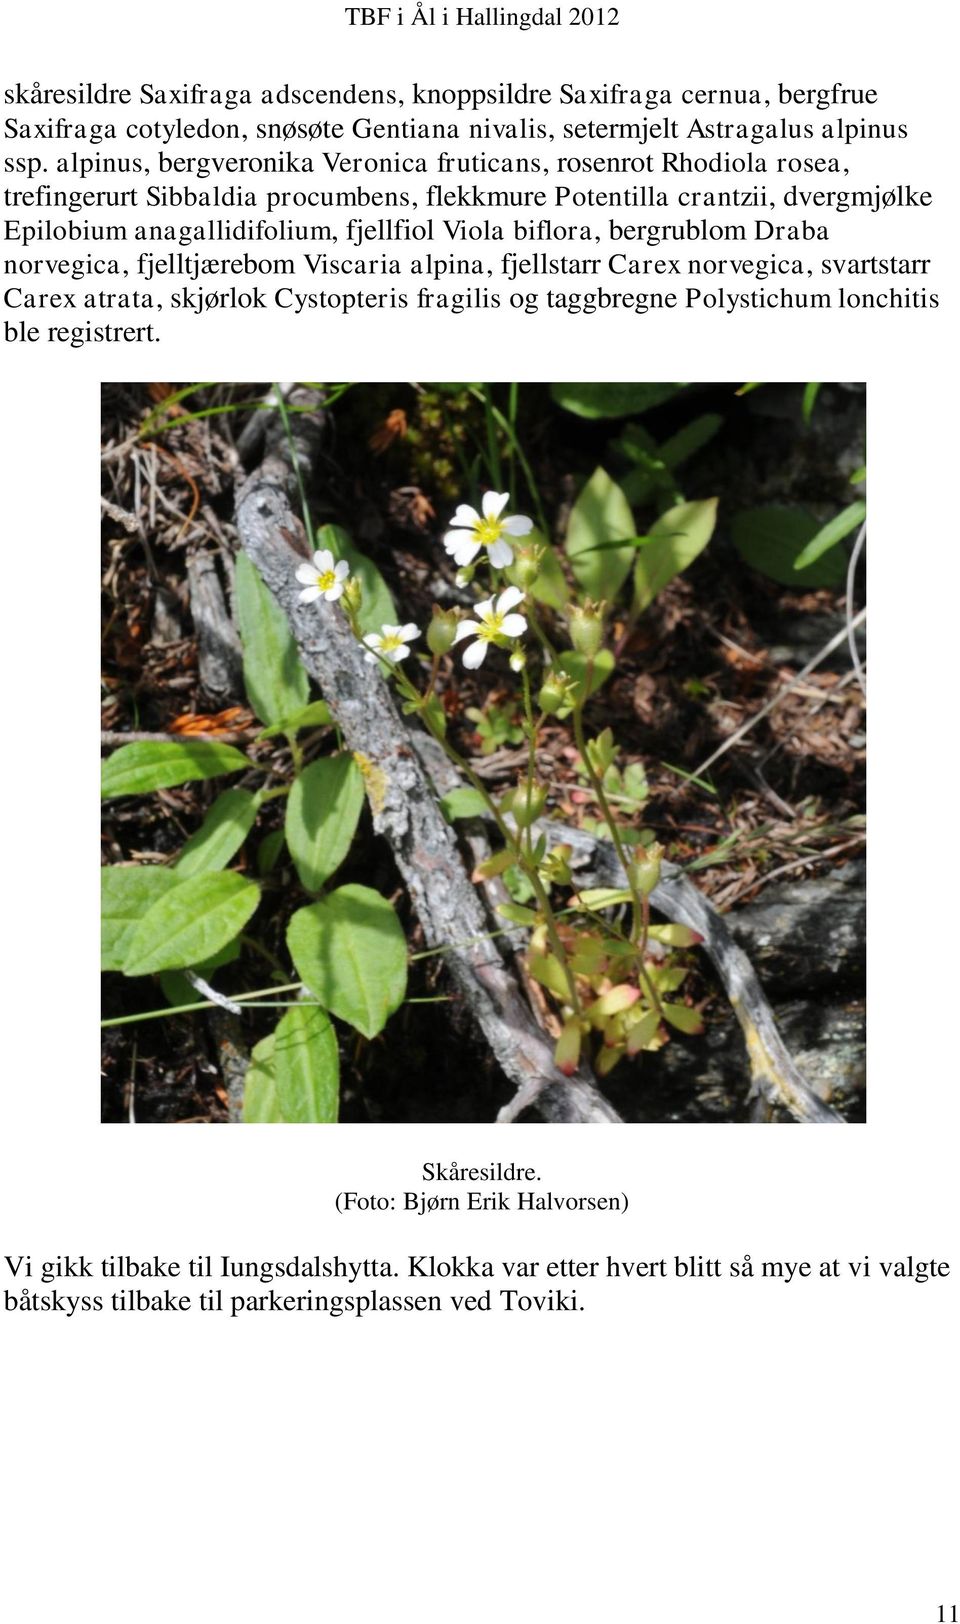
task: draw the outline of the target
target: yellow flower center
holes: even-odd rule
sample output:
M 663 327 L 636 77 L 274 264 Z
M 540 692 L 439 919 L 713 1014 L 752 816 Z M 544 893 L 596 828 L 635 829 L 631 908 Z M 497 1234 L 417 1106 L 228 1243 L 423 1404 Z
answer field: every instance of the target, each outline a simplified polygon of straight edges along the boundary
M 336 585 L 337 577 L 333 569 L 317 574 L 317 585 L 321 591 L 328 591 Z
M 484 517 L 476 524 L 474 533 L 477 540 L 483 545 L 490 546 L 498 540 L 503 532 L 503 525 L 500 519 L 495 517 Z
M 389 634 L 382 637 L 379 645 L 381 652 L 385 653 L 393 651 L 404 646 L 404 639 L 400 636 L 396 634 Z
M 477 635 L 480 639 L 488 641 L 496 641 L 502 637 L 502 627 L 504 616 L 494 610 L 481 621 Z

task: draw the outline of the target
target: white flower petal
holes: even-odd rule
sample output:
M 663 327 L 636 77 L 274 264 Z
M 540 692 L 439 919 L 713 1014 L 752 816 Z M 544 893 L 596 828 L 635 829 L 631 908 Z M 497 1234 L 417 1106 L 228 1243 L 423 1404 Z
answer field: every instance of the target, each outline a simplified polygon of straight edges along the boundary
M 498 615 L 502 615 L 514 608 L 524 599 L 524 591 L 516 586 L 511 585 L 502 592 L 497 600 L 496 611 Z
M 475 610 L 481 621 L 487 621 L 492 617 L 494 610 L 494 600 L 492 596 L 489 599 L 478 602 L 475 606 Z
M 509 493 L 497 493 L 493 491 L 487 491 L 482 498 L 482 507 L 484 518 L 496 518 L 501 514 L 509 499 Z
M 463 619 L 457 625 L 453 641 L 455 645 L 467 637 L 474 636 L 479 632 L 481 628 L 477 621 L 470 619 Z
M 491 564 L 496 568 L 500 569 L 505 568 L 513 562 L 513 550 L 509 543 L 501 538 L 488 546 L 488 557 Z
M 405 643 L 403 645 L 388 652 L 387 657 L 391 664 L 395 664 L 404 659 L 410 654 L 411 650 Z
M 368 651 L 364 655 L 365 662 L 374 665 L 380 664 L 377 655 Z
M 308 604 L 314 602 L 322 595 L 319 586 L 313 585 L 302 590 L 299 595 L 299 602 L 302 604 Z
M 480 543 L 474 539 L 472 532 L 464 531 L 460 532 L 449 532 L 444 539 L 444 545 L 447 551 L 460 567 L 466 567 L 473 561 L 480 549 Z
M 380 634 L 372 632 L 363 636 L 362 641 L 368 648 L 375 649 L 379 648 L 382 639 Z
M 333 602 L 340 598 L 343 593 L 343 582 L 337 581 L 333 586 L 324 591 L 323 595 L 326 601 Z
M 318 573 L 325 573 L 333 570 L 334 564 L 334 559 L 332 553 L 325 548 L 314 553 L 314 563 Z
M 512 639 L 521 637 L 527 630 L 527 622 L 524 616 L 517 614 L 508 614 L 503 618 L 501 629 L 503 635 Z
M 533 523 L 531 519 L 524 516 L 506 516 L 502 521 L 503 530 L 509 535 L 520 536 L 528 534 L 533 528 Z
M 344 580 L 349 576 L 350 570 L 349 563 L 345 560 L 338 560 L 334 567 L 334 573 L 338 580 Z
M 420 631 L 415 623 L 407 623 L 398 630 L 404 642 L 409 642 L 420 636 Z
M 295 574 L 295 578 L 300 582 L 306 584 L 315 584 L 317 572 L 314 565 L 305 562 L 298 565 Z
M 478 639 L 464 650 L 463 659 L 464 666 L 469 669 L 477 669 L 483 662 L 486 656 L 488 644 L 485 640 Z
M 481 522 L 481 516 L 472 506 L 465 504 L 459 504 L 451 520 L 451 525 L 465 527 L 473 527 Z

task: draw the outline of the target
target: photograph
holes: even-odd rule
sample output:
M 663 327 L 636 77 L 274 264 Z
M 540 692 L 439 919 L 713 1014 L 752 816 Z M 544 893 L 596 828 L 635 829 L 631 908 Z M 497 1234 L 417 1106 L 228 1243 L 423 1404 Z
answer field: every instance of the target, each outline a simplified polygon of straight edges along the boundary
M 112 1124 L 865 1123 L 866 387 L 859 382 L 259 382 L 101 384 L 102 1122 Z

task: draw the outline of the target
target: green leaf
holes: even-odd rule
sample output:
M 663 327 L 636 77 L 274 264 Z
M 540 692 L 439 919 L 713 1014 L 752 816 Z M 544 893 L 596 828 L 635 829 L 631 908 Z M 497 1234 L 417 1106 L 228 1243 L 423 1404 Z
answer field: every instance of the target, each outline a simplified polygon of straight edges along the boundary
M 570 589 L 555 548 L 544 540 L 539 531 L 535 530 L 523 539 L 522 546 L 533 545 L 542 547 L 544 551 L 538 575 L 532 586 L 526 588 L 527 593 L 536 600 L 557 611 L 563 611 L 570 597 Z M 507 580 L 514 585 L 522 585 L 518 578 L 517 567 L 515 563 L 506 570 Z
M 574 650 L 565 650 L 555 663 L 574 685 L 575 697 L 578 704 L 586 689 L 587 673 L 590 663 L 587 657 Z M 615 668 L 615 661 L 612 651 L 601 648 L 594 658 L 591 671 L 588 697 L 595 693 L 611 676 Z M 567 712 L 560 712 L 561 716 Z
M 685 1006 L 662 1003 L 661 1008 L 664 1019 L 676 1029 L 686 1034 L 699 1034 L 704 1030 L 701 1012 L 697 1009 Z
M 670 399 L 684 388 L 684 384 L 670 383 L 554 383 L 551 387 L 551 396 L 555 403 L 578 416 L 590 419 L 614 418 L 642 413 Z
M 848 506 L 822 527 L 794 560 L 794 571 L 801 570 L 814 563 L 849 534 L 861 526 L 866 516 L 867 509 L 864 501 L 858 500 Z
M 285 833 L 283 829 L 276 829 L 267 834 L 261 842 L 257 850 L 257 870 L 260 875 L 264 875 L 270 872 L 275 865 L 285 844 Z
M 118 865 L 101 869 L 101 970 L 118 971 L 122 969 L 128 942 L 139 920 L 154 903 L 177 883 L 175 875 L 169 868 L 133 865 Z
M 221 793 L 210 808 L 200 828 L 186 842 L 175 865 L 175 872 L 180 877 L 223 869 L 241 847 L 256 818 L 260 803 L 259 797 L 239 788 L 231 788 Z
M 141 741 L 122 746 L 101 764 L 101 798 L 147 793 L 163 787 L 172 787 L 188 781 L 206 779 L 250 768 L 253 764 L 243 753 L 232 746 L 214 741 L 188 740 Z
M 129 976 L 146 974 L 166 969 L 188 968 L 208 960 L 241 931 L 257 907 L 260 897 L 259 887 L 239 874 L 228 872 L 199 874 L 183 880 L 155 902 L 141 919 L 129 939 L 123 964 L 123 973 Z
M 801 570 L 795 568 L 796 559 L 822 528 L 817 520 L 805 511 L 778 506 L 769 506 L 744 511 L 735 517 L 731 529 L 733 543 L 745 562 L 781 584 L 793 587 L 836 587 L 846 578 L 846 560 L 840 549 L 831 549 L 814 563 Z
M 276 1123 L 286 1121 L 280 1109 L 277 1095 L 274 1056 L 276 1033 L 271 1033 L 255 1045 L 251 1053 L 251 1060 L 244 1081 L 243 1119 L 245 1123 Z
M 512 923 L 524 926 L 532 926 L 538 923 L 540 916 L 533 910 L 517 903 L 502 903 L 497 905 L 496 910 L 497 914 Z
M 629 543 L 636 529 L 630 507 L 620 487 L 603 468 L 597 468 L 580 493 L 571 512 L 565 545 L 574 575 L 582 589 L 594 598 L 612 601 L 629 572 L 634 556 L 634 549 Z M 627 546 L 610 548 L 603 544 L 627 541 Z
M 680 466 L 711 440 L 723 426 L 724 418 L 717 414 L 704 414 L 691 422 L 661 444 L 658 450 L 658 455 L 666 467 L 671 470 Z
M 159 972 L 159 981 L 165 997 L 173 1007 L 200 1001 L 205 996 L 194 987 L 187 978 L 187 972 L 179 970 L 167 970 Z M 240 955 L 241 945 L 239 937 L 234 937 L 218 952 L 202 963 L 189 965 L 189 971 L 209 981 L 214 971 L 225 964 L 234 962 Z
M 489 809 L 486 801 L 479 791 L 471 787 L 463 787 L 452 791 L 440 799 L 440 806 L 448 822 L 452 822 L 457 819 L 488 816 Z
M 387 584 L 377 566 L 355 546 L 348 533 L 337 525 L 325 525 L 318 530 L 316 538 L 318 548 L 328 548 L 337 559 L 344 559 L 349 563 L 351 575 L 359 581 L 362 588 L 362 598 L 358 621 L 361 632 L 379 631 L 384 623 L 396 624 L 398 620 L 397 609 Z
M 308 701 L 309 683 L 285 615 L 247 556 L 241 552 L 236 560 L 234 602 L 243 648 L 244 679 L 248 700 L 262 722 L 275 724 L 303 709 Z
M 581 905 L 592 911 L 596 911 L 632 901 L 632 893 L 627 889 L 607 887 L 582 890 L 577 895 L 577 906 Z
M 285 1121 L 293 1123 L 329 1123 L 337 1121 L 339 1102 L 339 1057 L 336 1036 L 328 1016 L 323 1009 L 298 1004 L 285 1012 L 276 1029 L 273 1056 L 273 1068 L 277 1103 Z
M 406 942 L 399 922 L 390 903 L 375 891 L 362 885 L 346 885 L 292 915 L 287 930 L 287 945 L 300 978 L 322 1005 L 369 1038 L 376 1035 L 405 997 L 407 974 Z
M 802 399 L 802 414 L 804 422 L 809 424 L 817 397 L 822 385 L 818 382 L 808 382 L 805 386 Z
M 281 735 L 290 735 L 307 728 L 326 726 L 332 724 L 332 716 L 324 700 L 318 700 L 285 717 L 280 721 L 266 728 L 257 736 L 259 741 Z
M 285 824 L 286 840 L 302 883 L 307 891 L 318 892 L 347 855 L 364 802 L 363 776 L 352 755 L 343 753 L 321 759 L 308 766 L 296 779 L 287 801 Z
M 716 523 L 717 498 L 702 501 L 681 503 L 660 516 L 651 528 L 650 538 L 638 554 L 634 573 L 635 603 L 638 612 L 645 611 L 665 585 L 689 566 L 709 542 Z
M 543 954 L 529 953 L 527 957 L 527 967 L 531 976 L 563 1002 L 569 1002 L 570 996 L 569 984 L 560 961 L 552 954 Z

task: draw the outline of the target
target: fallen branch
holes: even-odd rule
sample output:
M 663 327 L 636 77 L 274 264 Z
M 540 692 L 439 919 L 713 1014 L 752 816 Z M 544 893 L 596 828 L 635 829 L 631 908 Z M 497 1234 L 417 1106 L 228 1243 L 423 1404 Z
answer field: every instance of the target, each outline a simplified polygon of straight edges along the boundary
M 411 747 L 411 735 L 397 711 L 388 684 L 367 664 L 340 611 L 333 606 L 301 606 L 294 568 L 308 553 L 303 526 L 295 514 L 297 483 L 289 458 L 269 425 L 266 458 L 237 494 L 237 525 L 241 544 L 288 617 L 304 665 L 319 685 L 347 745 L 363 759 L 375 829 L 388 840 L 429 947 L 441 947 L 454 985 L 479 1025 L 499 1065 L 518 1092 L 552 1122 L 615 1122 L 621 1119 L 599 1091 L 586 1067 L 567 1079 L 554 1064 L 551 1043 L 536 1022 L 494 943 L 479 941 L 470 946 L 449 946 L 488 934 L 489 923 L 423 765 Z M 308 469 L 319 447 L 319 421 L 298 414 L 292 425 L 297 458 Z

